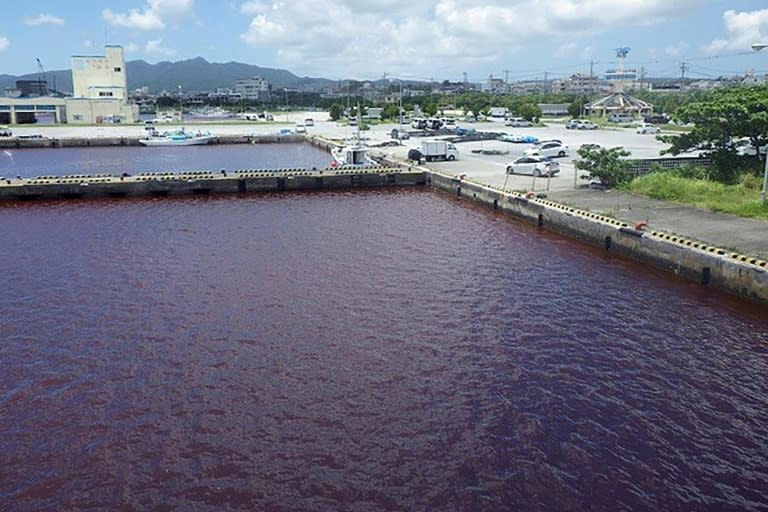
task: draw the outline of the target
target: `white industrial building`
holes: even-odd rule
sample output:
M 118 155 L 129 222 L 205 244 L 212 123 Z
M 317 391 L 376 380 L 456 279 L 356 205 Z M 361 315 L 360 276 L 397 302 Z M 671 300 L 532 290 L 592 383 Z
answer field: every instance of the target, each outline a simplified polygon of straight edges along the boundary
M 270 91 L 268 81 L 260 77 L 253 77 L 253 78 L 237 80 L 234 85 L 234 92 L 243 99 L 248 100 L 259 100 L 264 101 L 269 100 Z
M 127 82 L 123 47 L 119 46 L 105 46 L 105 56 L 75 56 L 71 57 L 73 84 L 73 97 L 66 99 L 67 121 L 71 123 L 97 124 L 104 123 L 136 123 L 139 118 L 139 109 L 138 105 L 128 103 Z

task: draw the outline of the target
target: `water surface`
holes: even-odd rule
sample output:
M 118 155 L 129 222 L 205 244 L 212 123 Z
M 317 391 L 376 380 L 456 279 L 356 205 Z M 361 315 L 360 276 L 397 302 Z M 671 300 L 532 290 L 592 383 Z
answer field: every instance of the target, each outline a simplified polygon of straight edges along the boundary
M 15 204 L 0 206 L 2 292 L 0 331 L 0 510 L 371 511 L 470 511 L 765 510 L 768 506 L 768 328 L 764 309 L 626 261 L 434 192 L 410 190 Z
M 272 169 L 286 167 L 285 162 L 291 162 L 290 167 L 308 168 L 327 168 L 332 158 L 329 153 L 309 144 L 270 143 L 264 144 L 207 145 L 199 146 L 171 147 L 117 146 L 112 147 L 62 148 L 41 148 L 0 150 L 0 176 L 7 178 L 18 176 L 29 178 L 45 175 L 98 174 L 110 174 L 119 175 L 125 172 L 129 173 L 204 170 Z

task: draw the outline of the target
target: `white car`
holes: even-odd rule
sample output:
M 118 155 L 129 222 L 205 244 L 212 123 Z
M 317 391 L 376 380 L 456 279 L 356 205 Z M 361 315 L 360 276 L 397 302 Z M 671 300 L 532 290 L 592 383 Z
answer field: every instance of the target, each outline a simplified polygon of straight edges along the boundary
M 516 117 L 514 118 L 510 118 L 505 121 L 505 126 L 518 127 L 529 127 L 534 126 L 532 122 L 520 117 Z
M 542 143 L 534 147 L 528 149 L 524 152 L 524 156 L 560 157 L 564 157 L 569 155 L 569 150 L 568 146 L 561 143 L 552 141 L 553 142 L 548 142 Z
M 597 129 L 599 127 L 591 121 L 587 120 L 573 119 L 569 121 L 565 124 L 566 129 L 591 130 Z
M 753 144 L 751 139 L 745 137 L 735 141 L 734 145 L 736 152 L 739 156 L 756 156 L 757 152 Z M 760 155 L 765 155 L 768 148 L 768 144 L 759 147 L 761 148 L 759 150 Z
M 527 174 L 535 176 L 555 176 L 559 171 L 559 164 L 546 157 L 524 155 L 506 165 L 506 174 Z
M 637 127 L 636 132 L 639 134 L 657 134 L 661 132 L 660 128 L 658 126 L 648 123 L 642 123 Z

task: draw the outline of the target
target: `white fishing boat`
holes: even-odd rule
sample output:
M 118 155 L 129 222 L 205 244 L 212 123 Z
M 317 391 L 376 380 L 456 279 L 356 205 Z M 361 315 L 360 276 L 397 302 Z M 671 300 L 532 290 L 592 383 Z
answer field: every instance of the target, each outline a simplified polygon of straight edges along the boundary
M 371 159 L 367 153 L 368 148 L 360 143 L 354 142 L 340 147 L 334 148 L 330 151 L 334 159 L 331 165 L 334 168 L 339 168 L 362 167 L 366 166 L 377 165 L 375 161 Z
M 199 131 L 195 132 L 188 132 L 182 128 L 181 130 L 162 132 L 151 131 L 146 138 L 139 140 L 139 143 L 146 146 L 180 146 L 201 145 L 208 144 L 213 137 L 212 133 Z
M 345 145 L 331 149 L 331 153 L 333 157 L 331 164 L 331 168 L 349 168 L 370 166 L 379 165 L 368 154 L 368 148 L 360 141 L 360 110 L 358 105 L 357 125 L 357 129 L 354 137 L 346 141 Z

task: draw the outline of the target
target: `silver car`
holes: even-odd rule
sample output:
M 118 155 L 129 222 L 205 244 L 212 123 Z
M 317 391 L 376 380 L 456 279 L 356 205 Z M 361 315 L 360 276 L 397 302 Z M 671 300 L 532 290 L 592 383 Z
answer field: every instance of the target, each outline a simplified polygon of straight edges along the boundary
M 547 157 L 531 155 L 524 155 L 506 165 L 506 174 L 526 174 L 536 176 L 553 176 L 559 173 L 559 164 Z

